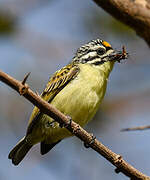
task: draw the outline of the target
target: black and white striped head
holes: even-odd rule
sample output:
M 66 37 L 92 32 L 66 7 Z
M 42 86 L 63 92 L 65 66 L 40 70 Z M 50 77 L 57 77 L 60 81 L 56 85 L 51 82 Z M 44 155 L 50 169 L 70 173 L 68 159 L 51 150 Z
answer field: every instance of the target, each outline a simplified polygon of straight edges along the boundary
M 74 58 L 73 59 L 74 62 L 81 63 L 85 64 L 100 65 L 108 61 L 118 61 L 122 59 L 124 59 L 127 57 L 124 57 L 121 51 L 117 51 L 113 50 L 112 46 L 107 42 L 99 39 L 95 39 L 97 40 L 93 40 L 82 46 L 78 49 L 76 53 Z

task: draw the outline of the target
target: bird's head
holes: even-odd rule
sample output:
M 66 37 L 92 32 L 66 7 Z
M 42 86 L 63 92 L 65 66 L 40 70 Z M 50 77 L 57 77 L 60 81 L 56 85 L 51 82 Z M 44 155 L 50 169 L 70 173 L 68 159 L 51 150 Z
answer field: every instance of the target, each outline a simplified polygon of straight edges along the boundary
M 73 57 L 73 61 L 77 63 L 88 64 L 99 67 L 103 68 L 104 67 L 112 68 L 113 64 L 117 61 L 120 62 L 120 60 L 125 59 L 127 58 L 127 54 L 124 47 L 123 46 L 122 51 L 118 51 L 113 49 L 111 45 L 108 42 L 98 39 L 94 40 L 93 40 L 82 46 L 78 49 L 76 53 L 74 59 Z

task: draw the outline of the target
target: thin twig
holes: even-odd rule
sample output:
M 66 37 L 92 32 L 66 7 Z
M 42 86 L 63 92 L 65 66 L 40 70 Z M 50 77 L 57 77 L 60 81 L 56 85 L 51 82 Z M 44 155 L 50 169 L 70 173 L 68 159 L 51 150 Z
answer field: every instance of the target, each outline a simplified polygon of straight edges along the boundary
M 121 172 L 125 175 L 135 180 L 150 180 L 150 177 L 147 176 L 136 169 L 128 163 L 119 155 L 113 152 L 105 146 L 95 138 L 93 139 L 93 135 L 92 135 L 84 130 L 81 126 L 76 123 L 72 121 L 70 124 L 70 119 L 50 104 L 42 99 L 42 98 L 35 93 L 25 84 L 24 85 L 19 81 L 13 78 L 7 74 L 1 71 L 0 72 L 0 80 L 15 90 L 20 94 L 19 89 L 23 88 L 21 87 L 26 87 L 26 89 L 22 95 L 32 103 L 36 106 L 44 113 L 51 117 L 59 123 L 64 125 L 70 132 L 76 136 L 86 144 L 89 144 L 90 147 L 100 154 L 110 162 L 116 167 L 116 171 L 117 173 Z
M 31 73 L 30 71 L 27 75 L 26 74 L 23 80 L 22 83 L 24 86 L 28 78 Z
M 147 126 L 141 126 L 129 128 L 125 128 L 120 131 L 132 131 L 141 130 L 145 130 L 150 129 L 150 125 L 145 125 Z

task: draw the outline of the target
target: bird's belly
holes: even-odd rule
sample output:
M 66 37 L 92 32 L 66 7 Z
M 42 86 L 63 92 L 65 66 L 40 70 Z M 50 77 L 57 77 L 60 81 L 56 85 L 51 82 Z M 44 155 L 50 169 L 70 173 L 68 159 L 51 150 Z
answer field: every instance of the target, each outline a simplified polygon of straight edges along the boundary
M 70 116 L 73 120 L 83 126 L 92 118 L 95 113 L 95 112 L 100 101 L 100 97 L 95 91 L 90 88 L 85 86 L 84 88 L 81 88 L 77 85 L 69 85 L 61 91 L 54 99 L 51 104 L 53 105 L 63 113 L 66 115 Z
M 83 93 L 82 91 L 77 94 L 76 97 L 71 99 L 71 101 L 68 100 L 68 104 L 70 101 L 70 107 L 66 108 L 67 111 L 63 113 L 70 115 L 68 116 L 71 116 L 74 121 L 82 126 L 83 126 L 88 123 L 89 119 L 90 121 L 93 116 L 94 116 L 95 112 L 95 108 L 97 107 L 99 100 L 99 98 L 95 92 L 91 92 L 87 90 Z M 64 108 L 65 110 L 65 107 Z
M 86 124 L 92 119 L 96 112 L 104 96 L 106 88 L 106 81 L 103 77 L 98 74 L 96 74 L 94 78 L 94 76 L 90 77 L 91 76 L 85 78 L 83 77 L 81 78 L 79 77 L 75 79 L 62 89 L 55 97 L 52 101 L 51 104 L 61 111 L 63 113 L 71 117 L 73 121 L 74 121 L 82 126 Z M 53 128 L 46 129 L 48 130 L 45 132 L 47 135 L 47 142 L 49 141 L 50 142 L 62 139 L 71 135 L 71 133 L 65 128 L 60 128 L 56 122 Z M 47 115 L 47 117 L 51 122 L 52 120 Z M 89 80 L 90 78 L 90 82 L 89 84 Z
M 88 123 L 89 120 L 93 117 L 97 110 L 99 103 L 99 98 L 95 92 L 87 91 L 89 90 L 83 91 L 85 92 L 80 91 L 77 93 L 75 89 L 68 92 L 67 94 L 65 90 L 58 94 L 61 96 L 56 96 L 54 100 L 53 100 L 51 104 L 53 105 L 63 113 L 66 115 L 70 116 L 72 119 L 74 121 L 82 126 L 83 126 Z M 45 131 L 44 129 L 44 135 L 45 133 L 48 134 L 44 137 L 48 137 L 47 138 L 46 142 L 55 142 L 66 137 L 71 136 L 71 133 L 65 128 L 60 128 L 58 124 L 59 123 L 54 123 L 54 126 L 51 128 L 49 128 Z M 45 115 L 45 117 L 51 121 L 52 121 L 52 119 Z M 62 94 L 63 92 L 63 96 Z

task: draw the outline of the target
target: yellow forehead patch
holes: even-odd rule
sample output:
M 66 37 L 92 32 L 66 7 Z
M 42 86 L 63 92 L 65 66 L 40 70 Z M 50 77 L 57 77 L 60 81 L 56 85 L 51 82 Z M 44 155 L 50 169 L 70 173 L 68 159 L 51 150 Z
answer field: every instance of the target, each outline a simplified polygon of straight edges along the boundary
M 102 44 L 106 47 L 111 47 L 111 46 L 108 42 L 104 41 L 102 41 Z

